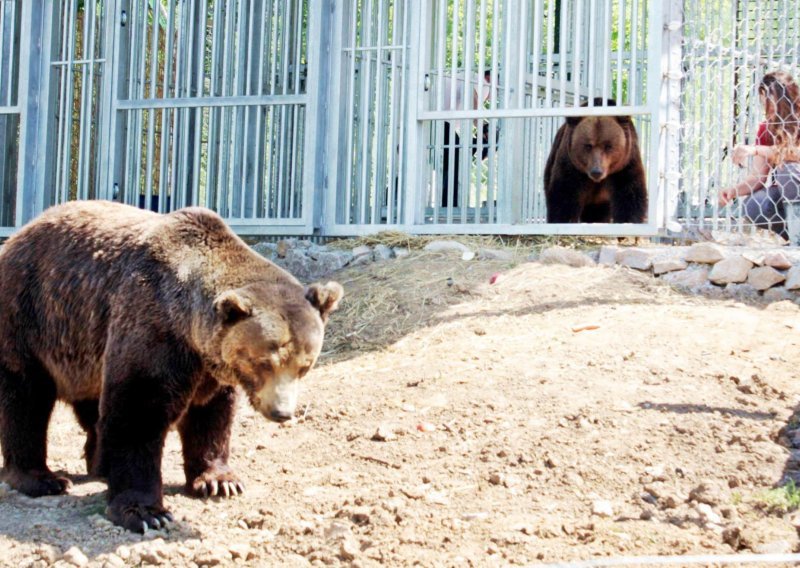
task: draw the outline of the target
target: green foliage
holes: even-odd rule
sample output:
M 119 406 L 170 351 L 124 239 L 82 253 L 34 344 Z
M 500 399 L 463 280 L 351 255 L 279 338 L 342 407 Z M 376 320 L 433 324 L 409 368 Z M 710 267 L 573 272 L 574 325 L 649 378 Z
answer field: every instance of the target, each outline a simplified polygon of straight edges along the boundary
M 769 511 L 783 514 L 800 508 L 800 490 L 793 480 L 789 480 L 786 484 L 780 487 L 768 490 L 758 494 L 755 498 L 756 502 L 766 507 Z

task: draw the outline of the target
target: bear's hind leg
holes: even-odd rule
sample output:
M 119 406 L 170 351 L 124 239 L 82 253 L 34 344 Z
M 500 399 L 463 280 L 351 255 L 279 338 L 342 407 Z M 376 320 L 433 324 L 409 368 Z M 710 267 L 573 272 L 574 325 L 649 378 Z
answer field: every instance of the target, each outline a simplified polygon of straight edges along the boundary
M 97 432 L 96 427 L 99 416 L 99 400 L 82 400 L 73 403 L 73 410 L 80 425 L 87 434 L 87 439 L 84 448 L 84 456 L 88 475 L 94 475 L 101 474 L 101 472 L 97 472 L 94 466 L 95 462 L 95 454 L 97 446 Z
M 4 465 L 0 479 L 15 489 L 31 497 L 64 494 L 71 484 L 67 478 L 55 475 L 46 465 L 47 443 L 47 429 L 56 398 L 56 388 L 52 379 L 42 369 L 30 369 L 21 374 L 12 372 L 0 364 L 0 436 Z
M 205 405 L 191 406 L 179 425 L 184 457 L 184 467 L 188 492 L 198 496 L 206 497 L 219 495 L 227 497 L 241 494 L 244 488 L 241 482 L 228 465 L 230 435 L 236 395 L 233 387 L 224 387 Z

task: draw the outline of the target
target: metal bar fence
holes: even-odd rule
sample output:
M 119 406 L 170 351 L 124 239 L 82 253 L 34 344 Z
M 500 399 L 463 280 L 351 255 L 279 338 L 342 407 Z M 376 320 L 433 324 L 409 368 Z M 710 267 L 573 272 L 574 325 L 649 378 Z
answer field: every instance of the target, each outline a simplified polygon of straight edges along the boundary
M 128 152 L 119 166 L 121 201 L 162 212 L 193 203 L 212 207 L 233 223 L 287 226 L 291 232 L 308 223 L 304 216 L 306 182 L 303 175 L 307 108 L 310 99 L 306 91 L 306 74 L 310 45 L 308 32 L 309 4 L 306 0 L 283 0 L 274 3 L 261 0 L 207 0 L 190 4 L 171 0 L 142 0 L 132 3 L 127 25 L 118 28 L 129 44 L 128 83 L 115 107 L 126 125 Z
M 14 227 L 16 218 L 16 191 L 19 155 L 17 142 L 20 134 L 20 110 L 18 102 L 20 59 L 20 41 L 22 4 L 21 0 L 13 1 L 5 0 L 0 3 L 0 229 Z

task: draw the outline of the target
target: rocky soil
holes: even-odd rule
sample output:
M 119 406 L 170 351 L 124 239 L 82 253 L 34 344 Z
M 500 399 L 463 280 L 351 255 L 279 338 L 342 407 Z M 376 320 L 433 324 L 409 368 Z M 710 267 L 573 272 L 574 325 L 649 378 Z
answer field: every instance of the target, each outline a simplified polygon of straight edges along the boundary
M 465 260 L 463 250 L 409 253 L 400 259 L 359 263 L 336 274 L 348 294 L 341 310 L 330 321 L 324 356 L 308 378 L 298 419 L 282 426 L 266 422 L 243 402 L 234 429 L 232 464 L 247 484 L 244 497 L 203 501 L 184 495 L 179 442 L 171 433 L 164 456 L 165 500 L 177 518 L 173 527 L 139 536 L 115 528 L 103 517 L 105 484 L 84 476 L 81 432 L 67 407 L 58 406 L 50 431 L 49 464 L 71 476 L 74 486 L 67 496 L 30 499 L 0 485 L 0 563 L 4 566 L 329 566 L 486 566 L 525 565 L 609 556 L 791 552 L 799 549 L 795 508 L 800 498 L 785 482 L 800 474 L 800 308 L 795 302 L 696 296 L 681 292 L 647 273 L 621 266 L 570 266 L 526 261 L 529 250 Z

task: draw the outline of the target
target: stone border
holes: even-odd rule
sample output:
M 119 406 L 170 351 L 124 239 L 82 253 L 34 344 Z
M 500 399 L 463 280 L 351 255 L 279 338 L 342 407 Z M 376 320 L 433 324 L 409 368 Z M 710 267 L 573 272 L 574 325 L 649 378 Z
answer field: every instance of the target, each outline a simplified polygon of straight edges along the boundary
M 767 301 L 791 300 L 800 305 L 800 247 L 753 247 L 702 242 L 687 246 L 668 245 L 647 247 L 626 247 L 607 245 L 588 252 L 557 246 L 546 248 L 527 257 L 527 261 L 536 261 L 546 264 L 563 264 L 576 267 L 603 265 L 625 267 L 647 273 L 681 290 L 713 297 L 723 297 Z M 316 244 L 308 240 L 289 238 L 274 243 L 264 242 L 253 245 L 254 250 L 289 271 L 302 281 L 312 281 L 327 277 L 337 271 L 349 266 L 357 266 L 407 256 L 410 249 L 379 244 L 374 246 L 362 245 L 346 250 Z M 428 243 L 423 250 L 431 252 L 450 252 L 460 255 L 462 261 L 483 260 L 504 260 L 510 262 L 518 258 L 511 250 L 482 248 L 476 250 L 457 240 L 437 240 Z
M 800 304 L 800 248 L 788 247 L 770 249 L 736 246 L 726 246 L 714 243 L 699 243 L 689 246 L 667 246 L 647 248 L 625 248 L 614 246 L 602 246 L 595 256 L 560 247 L 552 247 L 543 251 L 537 260 L 546 263 L 558 262 L 574 266 L 601 265 L 626 267 L 651 274 L 655 277 L 682 290 L 714 297 L 730 297 L 774 301 L 789 300 Z

